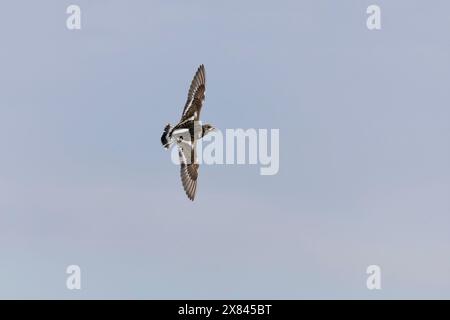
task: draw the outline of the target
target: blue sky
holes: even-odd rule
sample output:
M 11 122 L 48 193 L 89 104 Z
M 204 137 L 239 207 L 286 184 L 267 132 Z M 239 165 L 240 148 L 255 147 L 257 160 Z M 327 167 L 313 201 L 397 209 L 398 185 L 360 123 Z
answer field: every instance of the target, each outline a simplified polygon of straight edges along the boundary
M 450 298 L 450 178 L 449 41 L 449 2 L 403 1 L 284 1 L 276 5 L 271 1 L 170 1 L 34 1 L 7 1 L 0 12 L 1 41 L 0 148 L 0 298 Z M 197 198 L 194 204 L 187 200 L 182 189 L 178 169 L 170 162 L 170 154 L 161 148 L 159 138 L 164 125 L 179 118 L 193 74 L 200 63 L 206 65 L 208 88 L 202 119 L 220 128 L 280 128 L 280 172 L 274 176 L 259 176 L 259 166 L 231 165 L 201 167 Z M 367 291 L 365 268 L 372 263 L 382 267 L 382 291 Z M 366 27 L 366 7 L 375 2 L 382 8 L 382 31 L 369 31 Z M 82 269 L 82 291 L 67 291 L 65 267 L 77 263 Z M 66 30 L 66 7 L 74 2 L 82 8 L 82 31 Z

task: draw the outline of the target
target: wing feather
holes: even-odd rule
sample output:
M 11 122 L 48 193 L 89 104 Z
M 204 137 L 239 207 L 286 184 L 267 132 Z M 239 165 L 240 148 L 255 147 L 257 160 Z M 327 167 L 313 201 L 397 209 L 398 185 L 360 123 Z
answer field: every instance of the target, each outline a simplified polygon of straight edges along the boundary
M 186 148 L 179 148 L 180 166 L 180 174 L 183 187 L 188 198 L 193 201 L 195 197 L 197 186 L 197 182 L 199 165 L 196 160 L 195 150 L 195 146 L 191 151 Z M 188 154 L 190 156 L 190 160 L 186 155 Z
M 206 77 L 205 68 L 203 64 L 199 66 L 199 67 L 192 81 L 188 94 L 187 100 L 182 114 L 181 121 L 184 121 L 191 118 L 198 121 L 200 116 L 202 105 L 205 98 L 206 86 Z

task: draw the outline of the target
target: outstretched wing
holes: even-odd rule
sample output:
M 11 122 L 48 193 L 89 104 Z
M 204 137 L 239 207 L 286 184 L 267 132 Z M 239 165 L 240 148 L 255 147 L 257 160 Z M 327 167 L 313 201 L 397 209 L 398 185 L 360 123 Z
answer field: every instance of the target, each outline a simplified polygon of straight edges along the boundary
M 195 197 L 197 186 L 197 182 L 199 165 L 196 158 L 196 146 L 195 141 L 193 145 L 191 145 L 188 143 L 182 143 L 179 145 L 180 169 L 181 180 L 185 191 L 189 199 L 193 201 Z
M 187 100 L 181 118 L 181 122 L 191 118 L 194 120 L 199 121 L 200 113 L 205 96 L 206 88 L 206 77 L 204 65 L 202 63 L 199 67 L 192 81 L 188 94 Z

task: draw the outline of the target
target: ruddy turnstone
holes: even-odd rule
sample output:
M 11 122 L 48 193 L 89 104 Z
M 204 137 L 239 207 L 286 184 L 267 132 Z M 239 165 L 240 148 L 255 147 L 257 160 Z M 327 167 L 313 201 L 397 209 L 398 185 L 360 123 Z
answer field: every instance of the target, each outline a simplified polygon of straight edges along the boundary
M 180 172 L 182 184 L 188 198 L 193 201 L 194 200 L 197 188 L 198 173 L 199 165 L 197 161 L 196 150 L 196 142 L 207 134 L 215 129 L 212 125 L 208 124 L 202 125 L 199 119 L 203 101 L 205 100 L 206 84 L 205 70 L 204 65 L 200 65 L 191 83 L 186 103 L 183 110 L 182 116 L 178 124 L 174 126 L 167 124 L 161 137 L 161 142 L 165 149 L 169 149 L 174 142 L 177 146 L 180 160 Z

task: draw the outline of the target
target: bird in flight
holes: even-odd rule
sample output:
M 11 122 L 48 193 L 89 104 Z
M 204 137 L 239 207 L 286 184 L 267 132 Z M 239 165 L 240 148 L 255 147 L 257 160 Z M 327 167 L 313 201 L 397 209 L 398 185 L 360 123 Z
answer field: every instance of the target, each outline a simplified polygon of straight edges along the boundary
M 199 119 L 203 102 L 205 98 L 206 84 L 205 68 L 202 63 L 199 67 L 192 80 L 187 99 L 179 123 L 174 126 L 167 124 L 161 137 L 161 142 L 164 148 L 169 149 L 174 142 L 177 145 L 180 162 L 180 172 L 182 184 L 188 198 L 193 201 L 196 195 L 199 165 L 197 161 L 196 148 L 196 142 L 207 134 L 215 129 L 212 125 L 208 124 L 202 125 Z

